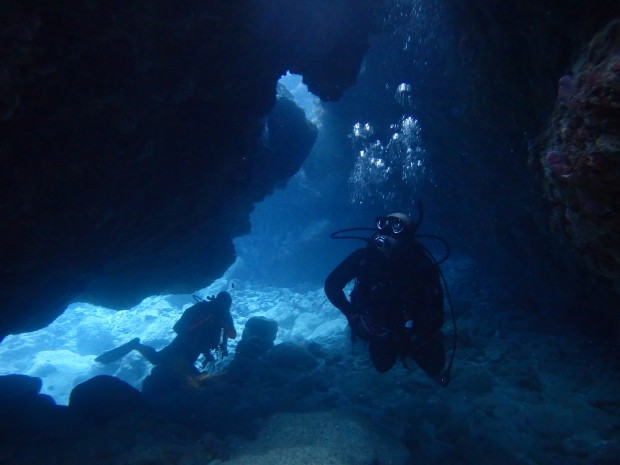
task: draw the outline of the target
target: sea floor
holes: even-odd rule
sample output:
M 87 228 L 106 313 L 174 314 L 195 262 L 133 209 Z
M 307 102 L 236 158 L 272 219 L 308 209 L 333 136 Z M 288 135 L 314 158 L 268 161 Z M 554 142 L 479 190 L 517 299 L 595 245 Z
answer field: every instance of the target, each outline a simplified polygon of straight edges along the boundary
M 399 364 L 385 375 L 374 372 L 362 343 L 350 344 L 346 327 L 337 313 L 325 318 L 329 309 L 319 291 L 263 290 L 249 284 L 237 286 L 237 306 L 255 309 L 237 321 L 256 314 L 276 315 L 269 308 L 280 307 L 281 346 L 272 355 L 255 360 L 220 365 L 213 373 L 179 390 L 151 400 L 148 409 L 123 413 L 105 422 L 56 423 L 48 430 L 43 419 L 0 439 L 0 464 L 125 464 L 130 465 L 307 464 L 544 465 L 617 465 L 620 461 L 620 361 L 614 344 L 590 340 L 579 328 L 559 323 L 555 315 L 505 303 L 510 301 L 485 287 L 469 282 L 467 295 L 461 282 L 454 297 L 459 333 L 451 383 L 443 388 L 409 362 L 409 369 Z M 451 342 L 451 324 L 445 330 L 448 348 Z M 128 371 L 131 367 L 125 365 L 114 370 Z

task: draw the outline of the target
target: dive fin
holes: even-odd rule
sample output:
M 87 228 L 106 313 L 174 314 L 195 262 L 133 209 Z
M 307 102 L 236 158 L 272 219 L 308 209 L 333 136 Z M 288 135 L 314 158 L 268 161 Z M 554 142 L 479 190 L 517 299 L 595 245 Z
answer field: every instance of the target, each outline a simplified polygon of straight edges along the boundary
M 105 352 L 97 357 L 95 361 L 105 364 L 110 363 L 119 359 L 126 355 L 133 350 L 137 348 L 140 343 L 140 338 L 135 338 L 130 341 L 115 348 Z

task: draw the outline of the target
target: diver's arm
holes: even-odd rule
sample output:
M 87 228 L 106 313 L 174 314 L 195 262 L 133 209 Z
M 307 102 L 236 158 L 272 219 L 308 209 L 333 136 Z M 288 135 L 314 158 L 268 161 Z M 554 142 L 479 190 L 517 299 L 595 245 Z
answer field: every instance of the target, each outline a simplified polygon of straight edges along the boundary
M 228 355 L 228 341 L 229 337 L 225 329 L 221 332 L 221 341 L 218 347 L 219 352 L 220 356 L 224 356 Z
M 358 249 L 351 254 L 332 271 L 325 280 L 324 290 L 327 297 L 333 305 L 339 309 L 348 319 L 355 313 L 351 302 L 347 299 L 343 289 L 348 283 L 356 277 L 357 270 L 360 259 L 364 249 Z
M 228 339 L 235 339 L 237 335 L 237 334 L 232 316 L 229 311 L 227 315 L 223 324 L 223 330 L 224 335 L 223 338 Z

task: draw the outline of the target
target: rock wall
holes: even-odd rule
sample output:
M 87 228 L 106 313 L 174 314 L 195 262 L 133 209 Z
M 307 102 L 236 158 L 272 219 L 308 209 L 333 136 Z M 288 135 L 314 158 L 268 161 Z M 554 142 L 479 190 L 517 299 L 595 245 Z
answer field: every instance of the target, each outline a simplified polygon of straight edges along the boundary
M 559 78 L 558 97 L 548 130 L 541 140 L 532 158 L 532 164 L 544 182 L 547 195 L 553 205 L 551 223 L 556 233 L 564 237 L 586 261 L 594 273 L 609 280 L 616 292 L 620 294 L 620 172 L 620 20 L 615 20 L 596 35 L 569 74 Z
M 0 336 L 45 326 L 76 298 L 115 308 L 132 306 L 151 293 L 188 292 L 207 284 L 235 260 L 232 238 L 249 230 L 248 216 L 254 204 L 298 169 L 314 138 L 312 127 L 299 134 L 302 142 L 290 156 L 291 163 L 281 163 L 277 156 L 265 157 L 261 142 L 266 118 L 275 103 L 277 79 L 288 70 L 302 74 L 311 91 L 325 100 L 339 99 L 343 91 L 354 83 L 381 2 L 352 0 L 204 1 L 189 0 L 149 3 L 69 0 L 48 4 L 31 1 L 6 1 L 0 8 L 0 235 L 3 245 L 0 257 Z M 306 123 L 291 122 L 296 131 Z

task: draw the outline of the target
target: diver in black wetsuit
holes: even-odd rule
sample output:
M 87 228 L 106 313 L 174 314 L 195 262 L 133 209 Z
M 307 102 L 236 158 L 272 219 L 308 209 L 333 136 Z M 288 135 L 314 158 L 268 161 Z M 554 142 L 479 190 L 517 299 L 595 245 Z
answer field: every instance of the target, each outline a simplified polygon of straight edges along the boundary
M 426 373 L 438 379 L 445 365 L 445 353 L 441 330 L 444 319 L 443 294 L 438 263 L 430 258 L 424 247 L 414 239 L 416 226 L 406 214 L 398 212 L 377 219 L 377 229 L 366 248 L 357 249 L 335 268 L 326 279 L 324 289 L 328 298 L 348 319 L 353 339 L 358 337 L 368 343 L 370 357 L 376 370 L 381 373 L 390 370 L 398 358 L 411 357 Z M 356 280 L 349 301 L 343 290 L 351 280 Z
M 178 334 L 171 343 L 160 351 L 141 343 L 138 337 L 99 356 L 95 360 L 102 363 L 110 363 L 126 355 L 133 350 L 137 351 L 154 365 L 174 365 L 178 369 L 183 369 L 189 372 L 197 371 L 194 365 L 200 354 L 204 354 L 206 361 L 214 361 L 212 351 L 219 348 L 223 353 L 227 353 L 227 338 L 236 339 L 236 332 L 230 310 L 232 303 L 232 298 L 228 292 L 222 291 L 214 298 L 199 302 L 186 310 L 172 329 Z

